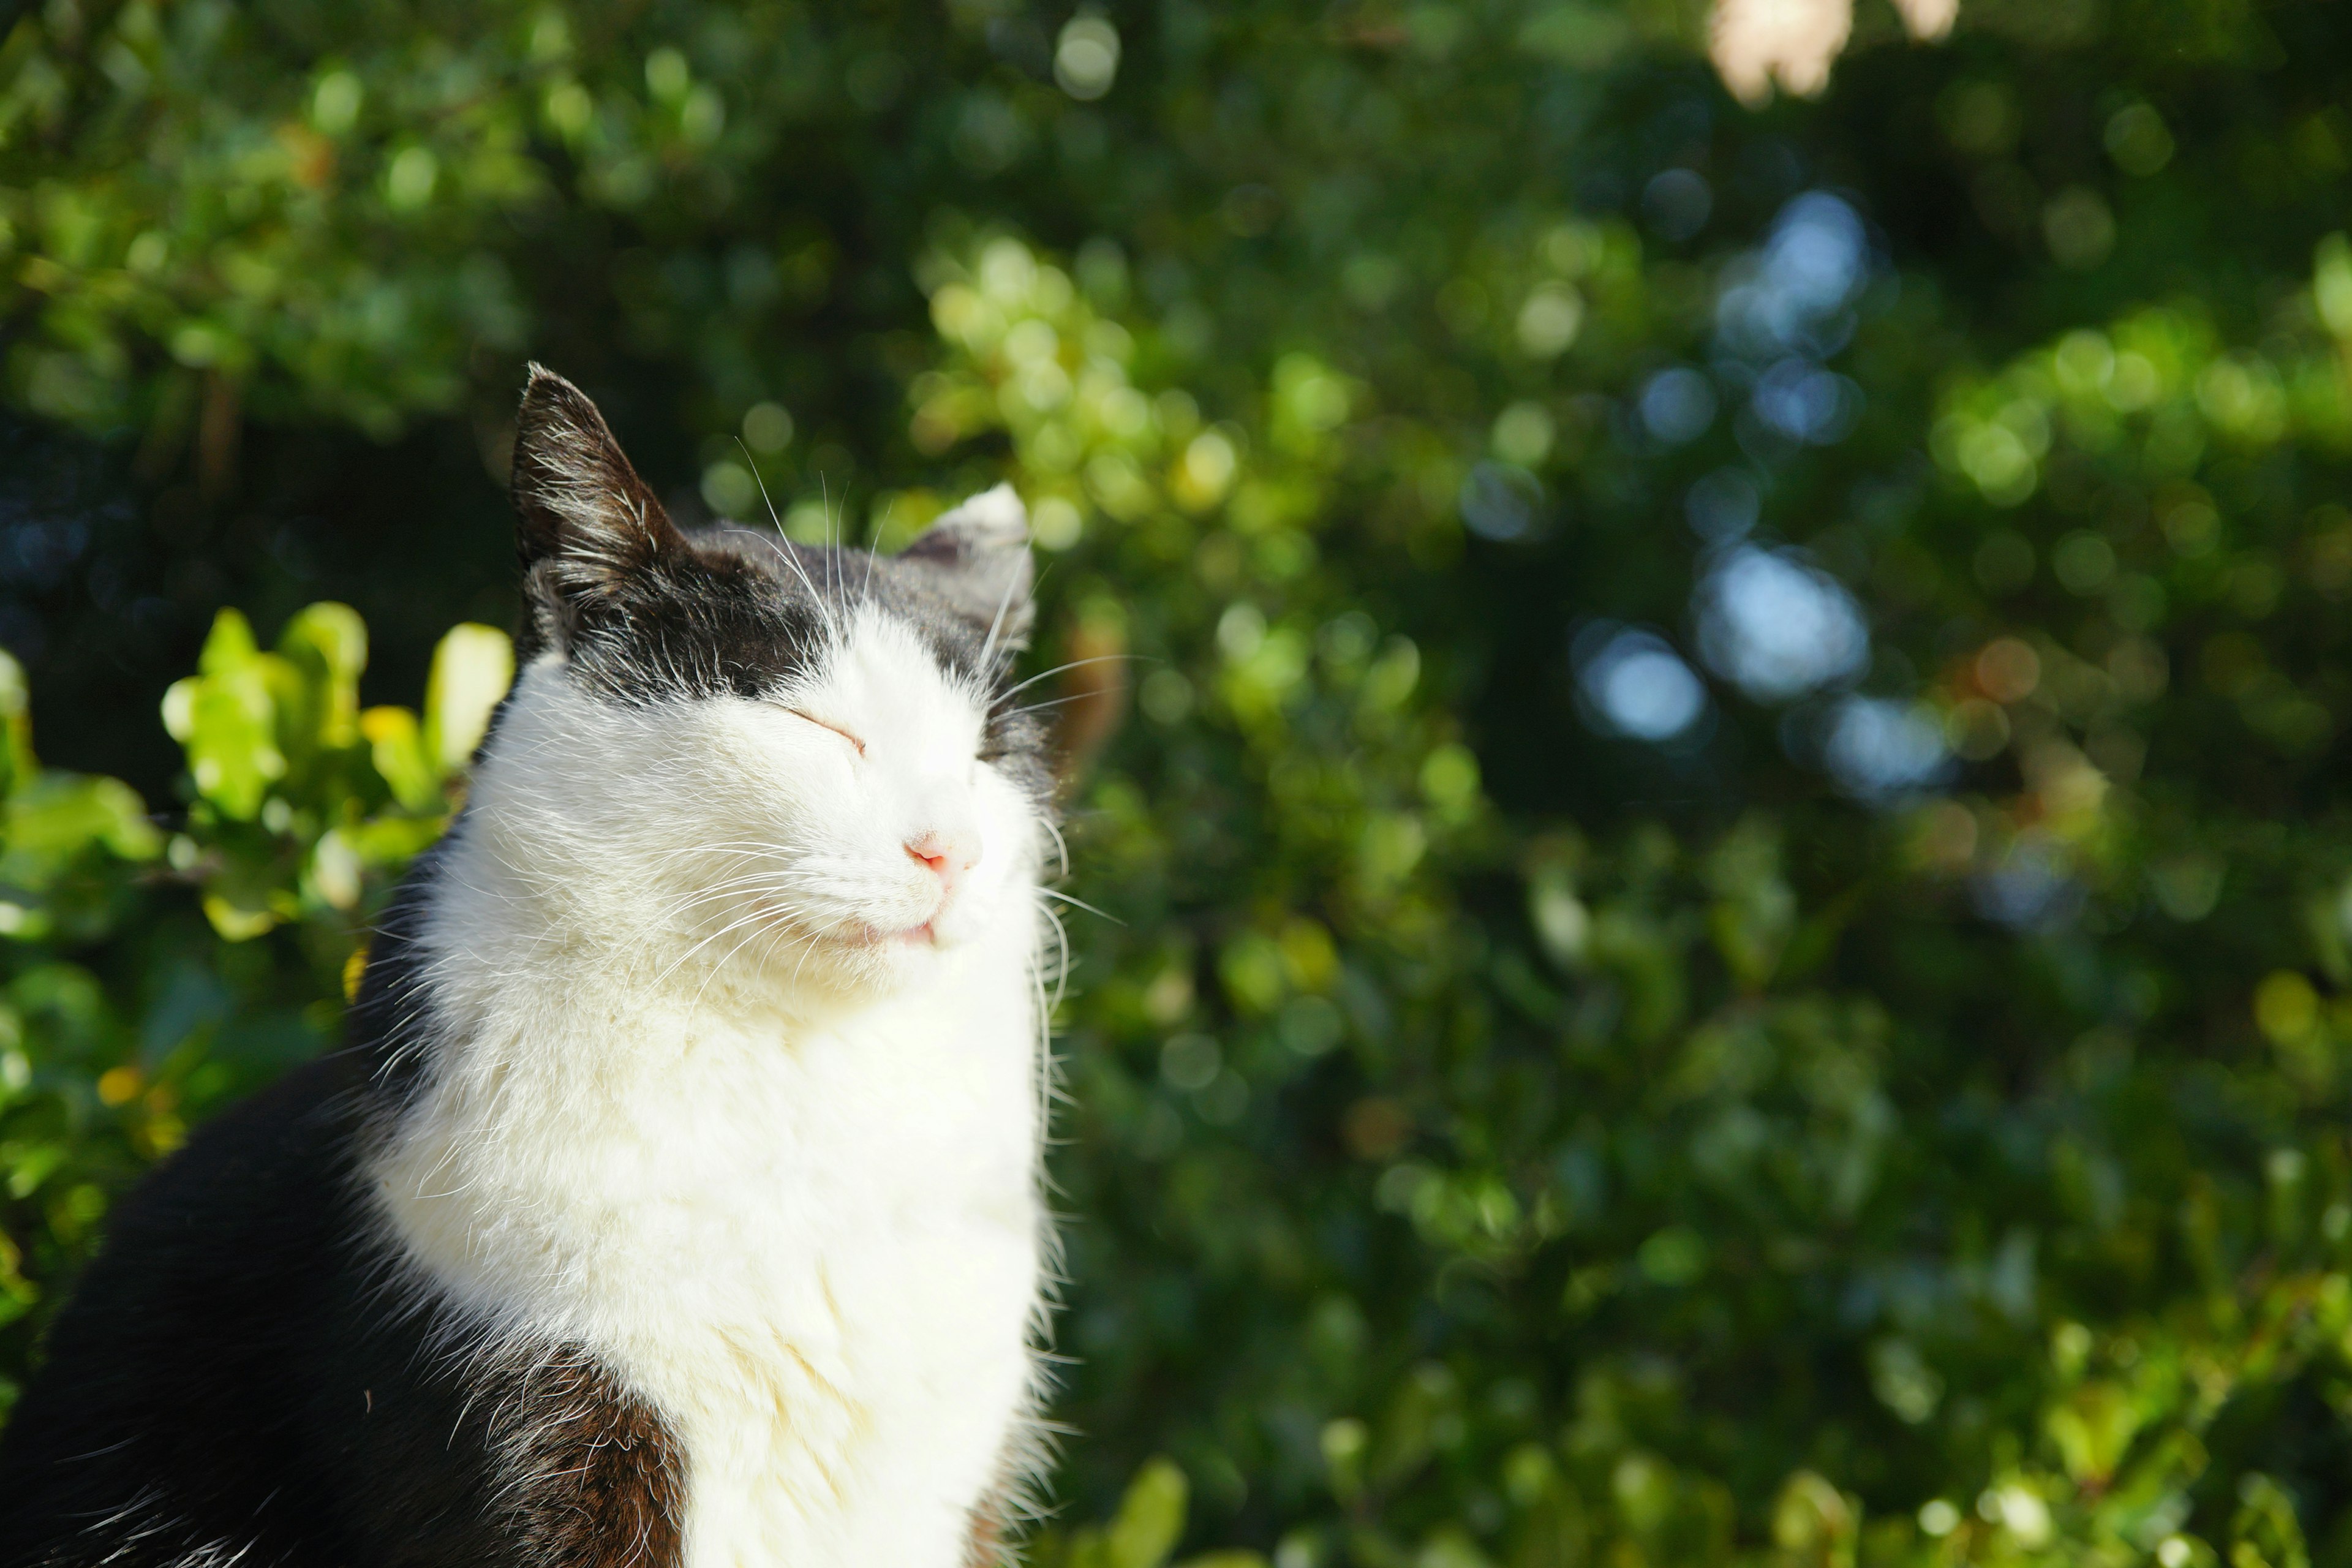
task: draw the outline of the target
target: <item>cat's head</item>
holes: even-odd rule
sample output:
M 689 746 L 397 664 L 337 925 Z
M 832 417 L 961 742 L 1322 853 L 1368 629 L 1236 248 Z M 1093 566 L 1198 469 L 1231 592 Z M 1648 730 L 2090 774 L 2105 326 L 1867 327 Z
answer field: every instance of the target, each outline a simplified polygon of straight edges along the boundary
M 1050 805 L 1044 728 L 1019 707 L 1011 670 L 1034 618 L 1025 511 L 1003 486 L 965 501 L 895 556 L 795 544 L 767 530 L 677 528 L 628 462 L 591 400 L 561 377 L 533 366 L 519 421 L 511 479 L 526 602 L 518 684 L 480 757 L 468 829 L 558 917 L 641 938 L 643 952 L 692 978 L 724 972 L 863 989 L 916 979 L 945 952 L 992 938 L 1026 944 L 1037 923 L 1034 889 Z

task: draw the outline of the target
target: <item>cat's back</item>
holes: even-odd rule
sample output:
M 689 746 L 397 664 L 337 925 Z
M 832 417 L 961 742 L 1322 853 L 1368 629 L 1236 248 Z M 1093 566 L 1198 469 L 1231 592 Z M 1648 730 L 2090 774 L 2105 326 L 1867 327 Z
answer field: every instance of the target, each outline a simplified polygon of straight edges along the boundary
M 159 1167 L 114 1212 L 105 1243 L 50 1331 L 44 1360 L 0 1441 L 0 1563 L 95 1562 L 130 1545 L 125 1561 L 180 1561 L 203 1544 L 208 1531 L 250 1525 L 262 1496 L 301 1466 L 299 1423 L 289 1419 L 290 1381 L 312 1360 L 311 1341 L 350 1230 L 349 1156 L 357 1114 L 355 1072 L 342 1056 L 309 1065 L 203 1128 L 190 1144 Z M 303 1525 L 299 1500 L 263 1512 L 298 1532 Z
M 308 1066 L 210 1124 L 120 1206 L 104 1247 L 51 1331 L 45 1362 L 0 1439 L 0 1568 L 221 1568 L 251 1562 L 293 1568 L 550 1568 L 660 1567 L 677 1562 L 677 1453 L 662 1420 L 577 1346 L 522 1338 L 488 1339 L 425 1289 L 383 1236 L 355 1176 L 371 1113 L 360 1058 L 345 1054 Z

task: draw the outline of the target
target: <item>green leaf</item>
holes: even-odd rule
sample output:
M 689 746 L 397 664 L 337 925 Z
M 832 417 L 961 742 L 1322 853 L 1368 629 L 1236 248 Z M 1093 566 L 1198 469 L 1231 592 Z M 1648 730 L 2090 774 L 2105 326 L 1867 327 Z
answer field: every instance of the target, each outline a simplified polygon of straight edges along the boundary
M 412 812 L 430 811 L 441 804 L 442 773 L 426 745 L 415 715 L 408 710 L 387 706 L 368 709 L 360 718 L 361 730 L 369 745 L 373 766 L 399 803 Z
M 505 633 L 483 625 L 464 622 L 446 633 L 436 648 L 427 688 L 423 726 L 425 752 L 445 776 L 464 769 L 487 731 L 491 713 L 511 686 L 515 672 L 512 643 Z
M 36 774 L 37 768 L 31 744 L 28 693 L 22 666 L 4 649 L 0 649 L 0 798 L 9 795 Z
M 2269 1475 L 2251 1473 L 2240 1479 L 2237 1489 L 2239 1505 L 2231 1521 L 2231 1568 L 2311 1568 L 2311 1555 L 2291 1494 Z
M 0 847 L 0 879 L 36 889 L 45 886 L 77 858 L 96 847 L 125 860 L 147 860 L 161 851 L 161 836 L 146 816 L 144 805 L 128 786 L 114 779 L 47 772 L 5 801 Z
M 233 820 L 254 818 L 269 786 L 287 773 L 287 759 L 278 745 L 276 691 L 289 691 L 296 684 L 285 663 L 257 650 L 245 617 L 231 608 L 219 612 L 204 648 L 197 675 L 174 683 L 166 693 L 163 710 L 166 727 L 186 750 L 190 777 L 199 794 Z
M 1157 1458 L 1148 1462 L 1133 1478 L 1101 1542 L 1101 1568 L 1160 1568 L 1168 1560 L 1184 1530 L 1189 1488 L 1184 1473 L 1171 1459 Z
M 295 700 L 284 704 L 279 716 L 281 742 L 298 770 L 321 750 L 351 745 L 358 740 L 358 683 L 368 658 L 368 632 L 356 612 L 339 603 L 322 602 L 305 606 L 289 620 L 278 637 L 278 652 L 299 678 Z

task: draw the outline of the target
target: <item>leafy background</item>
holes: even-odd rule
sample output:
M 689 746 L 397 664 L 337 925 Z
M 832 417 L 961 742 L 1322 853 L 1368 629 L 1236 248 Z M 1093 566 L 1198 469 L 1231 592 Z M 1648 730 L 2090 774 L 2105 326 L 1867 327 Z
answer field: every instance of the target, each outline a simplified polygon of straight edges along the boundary
M 332 1040 L 372 910 L 459 798 L 465 757 L 511 667 L 504 472 L 521 363 L 536 356 L 587 384 L 682 517 L 726 516 L 891 547 L 969 489 L 1010 477 L 1031 500 L 1048 567 L 1037 668 L 1062 687 L 1076 961 L 1062 1024 L 1067 1445 L 1031 1561 L 1087 1567 L 1543 1568 L 1549 1564 L 2352 1563 L 2352 826 L 2338 796 L 2352 707 L 2352 19 L 2338 0 L 1969 0 L 1940 44 L 1864 0 L 1824 93 L 1743 104 L 1719 84 L 1696 0 L 1030 5 L 44 0 L 0 37 L 0 1403 L 119 1192 L 208 1112 Z

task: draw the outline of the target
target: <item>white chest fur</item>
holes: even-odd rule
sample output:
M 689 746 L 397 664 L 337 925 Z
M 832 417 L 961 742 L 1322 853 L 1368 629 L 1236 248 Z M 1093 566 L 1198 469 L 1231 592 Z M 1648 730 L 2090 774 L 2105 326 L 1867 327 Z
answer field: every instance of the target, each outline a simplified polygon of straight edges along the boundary
M 449 882 L 488 891 L 457 899 L 429 932 L 441 1022 L 454 1040 L 374 1173 L 383 1214 L 408 1251 L 456 1300 L 513 1331 L 583 1345 L 668 1421 L 685 1456 L 687 1568 L 953 1568 L 1031 1404 L 1043 1223 L 1035 1188 L 1042 1071 L 1032 965 L 1034 932 L 1025 918 L 942 953 L 926 982 L 882 1000 L 782 1016 L 721 983 L 645 989 L 642 967 L 615 953 L 506 935 L 496 855 L 460 853 Z

